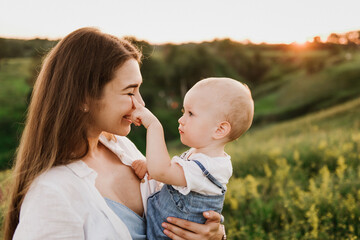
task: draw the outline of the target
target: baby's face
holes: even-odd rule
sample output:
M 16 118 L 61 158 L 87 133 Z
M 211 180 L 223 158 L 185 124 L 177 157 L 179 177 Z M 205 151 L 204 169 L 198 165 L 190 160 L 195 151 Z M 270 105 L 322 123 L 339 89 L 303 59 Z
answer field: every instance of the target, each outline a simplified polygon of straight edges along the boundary
M 218 107 L 222 103 L 214 101 L 216 92 L 208 88 L 204 89 L 200 88 L 193 88 L 189 90 L 184 99 L 184 103 L 183 108 L 184 112 L 182 117 L 178 120 L 179 124 L 179 131 L 181 140 L 184 145 L 195 148 L 199 148 L 206 147 L 214 141 L 212 137 L 216 130 L 222 114 L 219 114 Z

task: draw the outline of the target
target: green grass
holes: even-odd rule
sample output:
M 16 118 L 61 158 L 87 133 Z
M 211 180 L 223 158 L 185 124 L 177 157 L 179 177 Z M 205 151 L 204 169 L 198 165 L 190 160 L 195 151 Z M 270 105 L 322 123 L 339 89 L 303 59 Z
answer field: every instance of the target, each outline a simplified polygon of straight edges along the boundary
M 282 123 L 273 124 L 252 130 L 240 139 L 227 147 L 227 151 L 232 157 L 234 172 L 233 176 L 229 184 L 225 202 L 224 213 L 230 239 L 355 239 L 360 233 L 360 172 L 360 98 L 338 106 L 293 120 Z
M 26 81 L 30 76 L 30 70 L 31 58 L 20 58 L 16 59 L 2 59 L 0 62 L 0 82 L 1 86 L 0 91 L 0 103 L 1 107 L 0 112 L 0 117 L 4 117 L 12 114 L 20 108 L 24 108 L 26 105 L 26 99 L 29 92 L 30 88 Z
M 27 80 L 30 76 L 30 72 L 31 58 L 16 58 L 12 59 L 2 59 L 0 62 L 0 117 L 0 169 L 8 168 L 10 163 L 9 159 L 12 159 L 18 142 L 18 136 L 22 129 L 22 123 L 24 122 L 25 112 L 27 105 L 27 99 L 30 89 L 29 85 L 27 84 Z
M 308 73 L 305 66 L 289 73 L 287 73 L 279 78 L 265 83 L 254 90 L 255 108 L 255 121 L 274 121 L 288 119 L 308 113 L 334 106 L 337 104 L 360 96 L 360 52 L 354 52 L 351 58 L 345 58 L 346 53 L 344 53 L 321 60 L 324 62 L 322 67 L 313 73 Z M 324 58 L 324 53 L 314 58 Z M 305 63 L 307 60 L 302 59 Z

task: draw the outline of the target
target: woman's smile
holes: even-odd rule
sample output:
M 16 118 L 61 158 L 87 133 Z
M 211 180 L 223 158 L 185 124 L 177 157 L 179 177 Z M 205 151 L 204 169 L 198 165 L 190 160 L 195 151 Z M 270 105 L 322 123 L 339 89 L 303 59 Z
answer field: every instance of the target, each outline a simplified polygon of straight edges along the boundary
M 132 115 L 126 115 L 122 118 L 125 119 L 130 125 L 132 123 L 131 116 Z

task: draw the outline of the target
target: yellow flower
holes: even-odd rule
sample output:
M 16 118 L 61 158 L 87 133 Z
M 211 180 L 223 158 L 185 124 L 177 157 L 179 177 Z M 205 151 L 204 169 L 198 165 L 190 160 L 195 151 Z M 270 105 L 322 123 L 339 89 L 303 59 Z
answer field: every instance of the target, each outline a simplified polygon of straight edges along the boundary
M 293 156 L 294 160 L 297 161 L 300 159 L 300 154 L 298 150 L 295 150 Z
M 266 165 L 265 163 L 264 167 L 264 171 L 267 178 L 270 178 L 272 176 L 272 172 L 267 163 Z
M 327 146 L 327 142 L 324 140 L 320 141 L 320 142 L 318 146 L 319 151 L 320 150 L 324 150 Z
M 330 175 L 330 171 L 328 170 L 327 166 L 324 166 L 320 171 L 321 179 L 322 177 L 322 182 L 320 188 L 322 192 L 322 196 L 326 197 L 324 198 L 329 198 L 328 190 L 330 181 L 331 181 Z
M 275 158 L 281 155 L 282 151 L 281 148 L 273 148 L 268 154 L 269 157 L 271 158 Z
M 352 214 L 354 213 L 356 206 L 356 201 L 354 197 L 350 194 L 347 194 L 345 201 L 344 199 L 344 204 L 349 213 L 352 213 L 351 218 L 355 219 L 355 215 Z
M 317 212 L 316 205 L 314 204 L 312 204 L 310 208 L 306 213 L 307 218 L 308 216 L 308 221 L 312 228 L 311 232 L 310 233 L 310 237 L 317 239 L 318 235 L 319 219 L 317 215 L 318 210 Z M 308 233 L 307 235 L 309 235 Z
M 257 189 L 257 188 L 259 184 L 255 178 L 251 175 L 247 175 L 245 178 L 246 186 L 246 188 L 248 192 L 252 197 L 256 198 L 260 197 L 259 196 Z
M 229 199 L 230 203 L 230 208 L 233 210 L 238 210 L 238 202 L 235 198 L 231 198 Z
M 352 136 L 352 140 L 355 142 L 360 142 L 360 132 L 356 133 L 353 133 Z
M 351 143 L 344 143 L 342 147 L 342 151 L 345 152 L 351 152 L 354 148 L 354 147 L 353 143 L 349 142 Z
M 342 179 L 345 171 L 347 167 L 347 166 L 345 162 L 345 158 L 342 156 L 339 157 L 337 162 L 338 166 L 336 169 L 336 175 L 340 178 L 338 179 Z

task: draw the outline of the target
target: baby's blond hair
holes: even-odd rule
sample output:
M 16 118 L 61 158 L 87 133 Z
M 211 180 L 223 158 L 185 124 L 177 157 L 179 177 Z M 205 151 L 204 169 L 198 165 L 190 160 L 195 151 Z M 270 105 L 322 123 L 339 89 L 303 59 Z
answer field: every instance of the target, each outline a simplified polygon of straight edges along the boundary
M 236 80 L 229 78 L 207 78 L 198 82 L 193 86 L 196 88 L 200 87 L 203 88 L 209 87 L 214 90 L 215 88 L 217 91 L 215 96 L 208 96 L 214 99 L 214 104 L 219 106 L 218 110 L 222 113 L 225 120 L 229 122 L 231 126 L 231 130 L 228 136 L 228 142 L 232 141 L 238 138 L 248 130 L 252 124 L 254 112 L 254 103 L 251 94 L 251 92 L 247 85 L 240 82 Z

